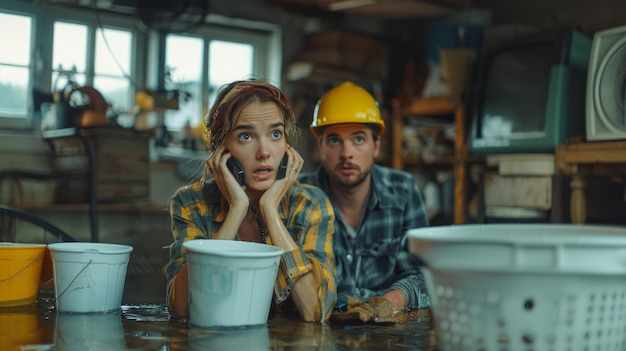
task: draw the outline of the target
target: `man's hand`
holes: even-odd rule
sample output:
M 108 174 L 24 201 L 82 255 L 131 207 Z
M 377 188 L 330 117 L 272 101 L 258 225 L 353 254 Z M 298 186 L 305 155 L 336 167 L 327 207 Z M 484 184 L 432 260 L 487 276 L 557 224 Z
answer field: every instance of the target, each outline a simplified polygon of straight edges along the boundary
M 373 297 L 369 299 L 368 304 L 372 307 L 374 311 L 373 320 L 376 322 L 396 322 L 398 315 L 405 311 L 404 307 L 399 309 L 394 308 L 393 304 L 390 300 L 385 297 Z
M 382 297 L 385 298 L 391 302 L 392 308 L 396 309 L 398 310 L 403 309 L 406 307 L 406 303 L 404 295 L 398 290 L 391 290 L 383 295 Z

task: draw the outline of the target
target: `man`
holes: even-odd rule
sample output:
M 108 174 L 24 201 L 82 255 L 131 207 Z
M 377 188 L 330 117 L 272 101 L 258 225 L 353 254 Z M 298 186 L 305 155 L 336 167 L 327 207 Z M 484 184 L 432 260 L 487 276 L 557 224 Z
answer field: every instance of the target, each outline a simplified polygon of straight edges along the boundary
M 336 261 L 339 299 L 336 307 L 343 310 L 347 307 L 354 306 L 354 301 L 364 301 L 366 306 L 375 306 L 382 303 L 393 308 L 394 314 L 403 310 L 430 307 L 430 302 L 420 270 L 411 262 L 407 247 L 407 230 L 429 225 L 423 201 L 415 180 L 409 173 L 378 165 L 374 162 L 380 151 L 381 139 L 385 126 L 375 99 L 365 89 L 350 82 L 346 82 L 325 93 L 316 106 L 310 131 L 319 139 L 321 165 L 315 173 L 301 174 L 300 181 L 321 187 L 329 196 L 336 213 L 335 234 L 333 242 Z M 376 311 L 373 316 L 360 316 L 362 320 L 376 317 Z

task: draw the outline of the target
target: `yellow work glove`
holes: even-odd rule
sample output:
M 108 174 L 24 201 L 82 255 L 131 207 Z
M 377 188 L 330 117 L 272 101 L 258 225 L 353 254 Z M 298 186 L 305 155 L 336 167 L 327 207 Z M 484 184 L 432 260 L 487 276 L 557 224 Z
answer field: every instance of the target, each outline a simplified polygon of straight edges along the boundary
M 372 320 L 375 312 L 372 306 L 370 306 L 367 302 L 359 300 L 355 298 L 348 296 L 347 299 L 347 303 L 344 310 L 340 311 L 337 310 L 332 313 L 331 318 L 343 322 L 359 320 L 362 322 L 366 322 Z

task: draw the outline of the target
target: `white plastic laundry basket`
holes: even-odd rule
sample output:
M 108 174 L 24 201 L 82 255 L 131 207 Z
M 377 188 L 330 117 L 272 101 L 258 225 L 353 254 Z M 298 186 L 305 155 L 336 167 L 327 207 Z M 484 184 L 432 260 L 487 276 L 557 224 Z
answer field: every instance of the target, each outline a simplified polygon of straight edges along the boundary
M 409 232 L 410 252 L 425 265 L 423 270 L 431 300 L 439 351 L 622 351 L 626 349 L 626 228 L 588 225 L 546 224 L 486 224 L 447 226 L 414 229 Z

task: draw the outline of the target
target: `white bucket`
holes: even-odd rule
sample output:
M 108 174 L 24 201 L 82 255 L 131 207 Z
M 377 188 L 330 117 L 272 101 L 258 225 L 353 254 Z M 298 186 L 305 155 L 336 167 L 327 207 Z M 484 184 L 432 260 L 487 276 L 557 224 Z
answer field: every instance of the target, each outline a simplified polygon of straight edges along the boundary
M 249 242 L 220 240 L 202 239 L 185 242 L 183 246 L 187 253 L 189 289 L 190 324 L 202 327 L 228 327 L 258 325 L 267 323 L 280 257 L 284 251 L 280 248 L 275 246 Z
M 120 309 L 124 287 L 128 262 L 133 248 L 127 245 L 100 243 L 78 242 L 64 242 L 48 244 L 53 264 L 56 308 L 60 312 L 105 312 Z

